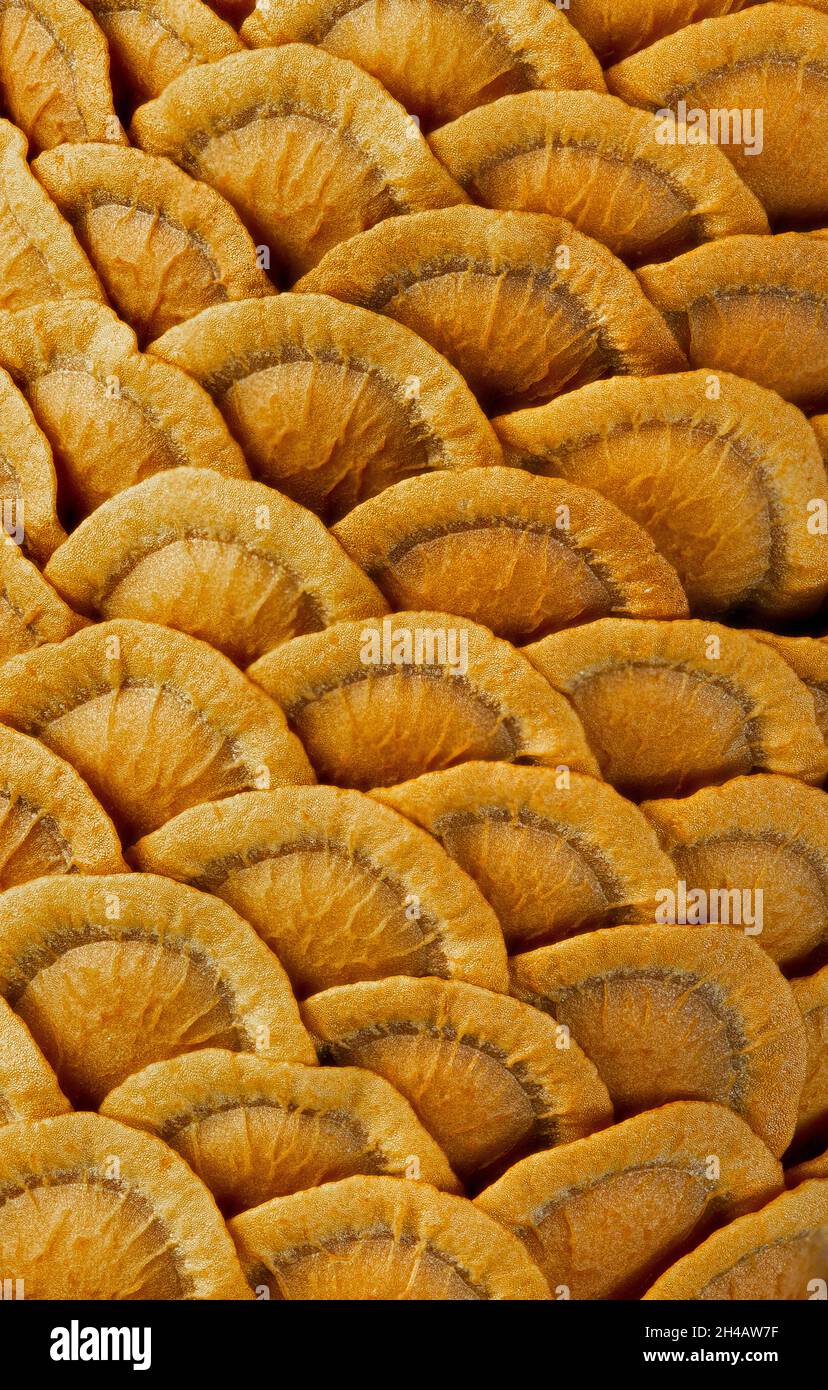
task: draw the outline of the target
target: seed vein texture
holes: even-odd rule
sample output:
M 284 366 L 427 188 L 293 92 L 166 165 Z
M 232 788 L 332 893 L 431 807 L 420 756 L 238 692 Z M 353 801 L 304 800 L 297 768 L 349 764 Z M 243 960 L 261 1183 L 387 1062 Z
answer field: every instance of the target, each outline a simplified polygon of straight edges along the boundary
M 0 1278 L 40 1301 L 821 1301 L 828 1286 L 828 82 L 827 0 L 80 0 L 0 2 Z

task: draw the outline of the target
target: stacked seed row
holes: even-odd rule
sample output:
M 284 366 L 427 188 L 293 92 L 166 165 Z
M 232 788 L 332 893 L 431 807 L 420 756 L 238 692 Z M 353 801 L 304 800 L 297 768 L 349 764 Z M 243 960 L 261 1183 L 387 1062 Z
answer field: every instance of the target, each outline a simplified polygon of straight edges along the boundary
M 569 18 L 546 0 L 466 7 L 425 0 L 397 10 L 305 0 L 212 10 L 198 0 L 118 4 L 46 0 L 1 14 L 0 493 L 10 543 L 0 550 L 0 1272 L 32 1297 L 259 1298 L 822 1298 L 828 1274 L 828 645 L 823 637 L 828 576 L 828 185 L 818 137 L 828 123 L 828 18 L 822 5 L 679 3 L 662 29 L 632 6 L 573 0 Z M 741 111 L 741 138 L 704 144 L 662 112 L 694 112 Z

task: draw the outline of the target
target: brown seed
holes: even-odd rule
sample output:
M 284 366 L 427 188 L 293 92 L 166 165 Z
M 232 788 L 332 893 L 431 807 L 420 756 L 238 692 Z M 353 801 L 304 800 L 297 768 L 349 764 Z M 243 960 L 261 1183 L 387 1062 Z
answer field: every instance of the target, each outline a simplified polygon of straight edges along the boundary
M 502 416 L 493 422 L 510 462 L 532 473 L 557 476 L 600 492 L 647 530 L 659 551 L 676 567 L 694 611 L 715 614 L 736 610 L 784 616 L 807 615 L 819 606 L 828 591 L 828 546 L 810 527 L 812 499 L 828 496 L 828 483 L 815 434 L 800 411 L 771 391 L 725 372 L 699 371 L 641 379 L 614 378 L 583 387 L 541 407 Z
M 547 1010 L 571 1034 L 597 1066 L 620 1116 L 655 1108 L 673 1099 L 694 1098 L 728 1106 L 743 1118 L 777 1156 L 784 1152 L 793 1135 L 806 1061 L 805 1029 L 791 989 L 773 962 L 753 942 L 715 927 L 631 926 L 596 931 L 512 958 L 513 991 L 521 998 Z
M 357 1068 L 326 1068 L 279 1062 L 251 1054 L 209 1048 L 152 1064 L 128 1078 L 105 1098 L 99 1113 L 155 1135 L 179 1153 L 212 1192 L 223 1211 L 234 1214 L 276 1198 L 362 1173 L 416 1179 L 455 1193 L 462 1190 L 444 1155 L 424 1129 L 409 1104 L 384 1079 Z
M 148 1064 L 205 1047 L 218 1047 L 313 1065 L 316 1057 L 283 969 L 250 926 L 216 898 L 158 876 L 133 873 L 107 877 L 74 875 L 64 878 L 51 877 L 10 889 L 0 896 L 0 992 L 23 1019 L 56 1072 L 63 1090 L 82 1108 L 94 1108 L 112 1088 Z
M 432 976 L 465 981 L 502 992 L 508 992 L 506 951 L 498 920 L 473 883 L 434 841 L 399 815 L 358 792 L 328 786 L 250 793 L 193 809 L 139 842 L 132 852 L 136 865 L 219 895 L 255 927 L 285 967 L 298 994 L 307 995 L 341 984 L 393 975 Z
M 560 939 L 592 928 L 626 922 L 652 922 L 657 907 L 657 890 L 672 879 L 672 862 L 660 852 L 653 831 L 639 811 L 605 783 L 579 773 L 498 763 L 470 762 L 371 793 L 429 831 L 477 883 L 497 914 L 511 952 Z
M 208 185 L 195 181 L 168 160 L 135 149 L 96 144 L 64 145 L 40 155 L 32 166 L 38 178 L 73 228 L 101 278 L 111 303 L 145 344 L 213 304 L 273 295 L 274 287 L 257 263 L 256 246 L 231 206 Z
M 0 1128 L 0 1180 L 5 1196 L 0 1212 L 0 1236 L 5 1264 L 23 1283 L 27 1300 L 105 1300 L 132 1298 L 152 1300 L 240 1300 L 252 1297 L 243 1277 L 234 1248 L 210 1194 L 181 1159 L 157 1139 L 95 1114 L 74 1114 Z
M 659 1107 L 568 1145 L 531 1156 L 518 1163 L 476 1199 L 476 1205 L 517 1234 L 543 1272 L 553 1292 L 574 1299 L 614 1299 L 640 1296 L 656 1275 L 691 1244 L 697 1244 L 711 1228 L 769 1200 L 781 1190 L 781 1166 L 742 1120 L 719 1105 L 682 1101 Z
M 37 0 L 27 5 L 7 5 L 0 13 L 0 79 L 6 111 L 27 137 L 34 153 L 66 142 L 92 140 L 124 144 L 128 141 L 114 110 L 109 75 L 109 52 L 105 38 L 88 9 L 76 0 Z
M 67 640 L 9 660 L 0 670 L 0 719 L 40 740 L 74 766 L 116 821 L 128 844 L 191 805 L 262 785 L 314 781 L 313 773 L 299 742 L 288 730 L 279 708 L 211 646 L 171 629 L 127 619 L 91 625 Z
M 294 1301 L 433 1300 L 549 1300 L 549 1293 L 542 1275 L 515 1237 L 465 1200 L 408 1180 L 374 1176 L 356 1177 L 273 1200 L 232 1220 L 229 1227 L 250 1283 L 271 1298 Z
M 244 451 L 255 476 L 331 521 L 409 475 L 502 463 L 502 454 L 493 431 L 462 377 L 444 358 L 410 330 L 388 318 L 322 295 L 283 295 L 263 301 L 218 306 L 168 332 L 151 346 L 151 352 L 188 372 L 209 392 Z
M 641 809 L 655 826 L 663 848 L 676 865 L 671 889 L 676 890 L 678 879 L 685 883 L 687 896 L 700 889 L 702 906 L 683 910 L 690 924 L 718 922 L 750 935 L 789 974 L 812 970 L 828 958 L 828 799 L 823 791 L 785 777 L 757 773 L 698 791 L 689 797 L 644 802 Z
M 549 636 L 525 649 L 528 658 L 559 692 L 572 700 L 606 779 L 633 799 L 684 794 L 750 771 L 780 772 L 807 782 L 821 782 L 828 770 L 824 740 L 817 724 L 812 695 L 782 658 L 744 633 L 710 622 L 678 619 L 666 622 L 608 618 Z
M 724 154 L 711 145 L 687 148 L 659 143 L 659 121 L 612 96 L 591 92 L 525 92 L 476 109 L 432 134 L 429 144 L 474 202 L 496 208 L 528 211 L 562 217 L 632 264 L 664 259 L 708 240 L 735 234 L 768 232 L 767 217 L 761 205 L 740 179 Z
M 239 53 L 188 69 L 134 115 L 130 131 L 133 142 L 151 153 L 171 158 L 191 175 L 213 186 L 234 206 L 258 243 L 270 252 L 274 270 L 291 282 L 315 265 L 330 248 L 388 217 L 465 201 L 465 196 L 432 154 L 414 122 L 377 81 L 350 62 L 303 43 Z
M 421 476 L 401 482 L 357 507 L 333 531 L 351 557 L 383 591 L 393 608 L 449 610 L 484 625 L 498 635 L 518 643 L 540 638 L 545 633 L 609 614 L 660 617 L 685 616 L 687 600 L 674 569 L 660 556 L 645 533 L 596 493 L 556 480 L 532 477 L 515 469 L 497 467 Z
M 484 628 L 448 613 L 406 612 L 379 619 L 339 623 L 323 632 L 295 639 L 255 662 L 247 674 L 278 702 L 307 751 L 321 781 L 369 790 L 465 761 L 530 762 L 597 773 L 597 765 L 572 706 L 535 670 L 522 654 Z
M 807 411 L 824 409 L 828 401 L 828 241 L 797 233 L 771 237 L 736 236 L 710 243 L 664 264 L 642 268 L 637 274 L 647 295 L 664 316 L 694 366 L 734 373 L 767 387 Z
M 699 129 L 706 139 L 719 144 L 749 188 L 757 195 L 772 219 L 795 225 L 816 225 L 828 215 L 828 174 L 821 153 L 828 130 L 828 16 L 803 7 L 792 12 L 787 4 L 770 3 L 693 24 L 608 70 L 609 89 L 632 104 L 681 118 L 683 111 L 693 127 L 699 110 L 707 117 Z M 697 139 L 699 125 L 690 134 Z
M 448 0 L 425 0 L 416 6 L 367 6 L 353 0 L 279 0 L 278 5 L 258 6 L 242 26 L 242 37 L 254 48 L 297 42 L 320 45 L 370 71 L 399 102 L 431 128 L 504 94 L 535 88 L 604 88 L 600 65 L 563 14 L 544 0 L 498 0 L 497 7 L 461 7 Z
M 320 1061 L 362 1067 L 380 1074 L 406 1096 L 459 1175 L 483 1180 L 483 1172 L 496 1173 L 532 1150 L 568 1142 L 610 1122 L 612 1110 L 605 1087 L 591 1061 L 551 1018 L 517 999 L 458 982 L 400 978 L 337 987 L 313 997 L 301 1006 L 306 1025 L 319 1041 Z
M 178 629 L 207 642 L 243 666 L 298 634 L 316 631 L 344 619 L 381 614 L 388 610 L 381 594 L 349 558 L 316 517 L 278 493 L 253 481 L 225 477 L 212 470 L 181 468 L 158 474 L 102 504 L 52 556 L 46 577 L 70 603 L 93 618 L 134 618 Z
M 455 365 L 489 412 L 538 404 L 588 382 L 613 374 L 641 376 L 682 369 L 687 361 L 661 317 L 643 297 L 636 277 L 609 251 L 562 220 L 538 214 L 469 207 L 457 207 L 389 220 L 329 254 L 294 287 L 301 292 L 320 292 L 391 316 L 415 331 Z
M 803 1301 L 823 1297 L 828 1274 L 828 1181 L 810 1181 L 779 1197 L 760 1211 L 740 1218 L 712 1236 L 663 1275 L 643 1297 L 653 1300 Z

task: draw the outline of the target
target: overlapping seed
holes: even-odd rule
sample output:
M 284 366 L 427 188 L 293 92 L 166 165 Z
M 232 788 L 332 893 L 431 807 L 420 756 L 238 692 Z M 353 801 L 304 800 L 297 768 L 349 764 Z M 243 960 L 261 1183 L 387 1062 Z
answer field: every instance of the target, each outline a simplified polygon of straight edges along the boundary
M 365 5 L 356 0 L 37 0 L 0 9 L 0 675 L 0 1278 L 32 1299 L 813 1299 L 828 1287 L 828 317 L 828 15 L 825 4 L 516 0 Z

